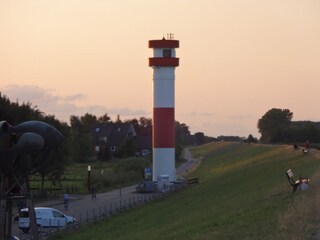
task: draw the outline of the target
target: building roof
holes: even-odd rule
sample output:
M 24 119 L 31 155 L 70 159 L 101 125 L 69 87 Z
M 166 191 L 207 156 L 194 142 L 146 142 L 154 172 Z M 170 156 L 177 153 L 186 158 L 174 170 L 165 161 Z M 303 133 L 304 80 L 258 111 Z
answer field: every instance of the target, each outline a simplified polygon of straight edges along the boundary
M 93 126 L 91 131 L 92 135 L 93 136 L 96 143 L 99 142 L 100 138 L 105 137 L 107 137 L 107 145 L 110 146 L 118 146 L 124 143 L 125 140 L 130 136 L 134 137 L 136 134 L 134 129 L 131 123 L 126 123 L 118 122 L 120 123 L 115 123 L 109 122 L 111 123 L 97 123 Z

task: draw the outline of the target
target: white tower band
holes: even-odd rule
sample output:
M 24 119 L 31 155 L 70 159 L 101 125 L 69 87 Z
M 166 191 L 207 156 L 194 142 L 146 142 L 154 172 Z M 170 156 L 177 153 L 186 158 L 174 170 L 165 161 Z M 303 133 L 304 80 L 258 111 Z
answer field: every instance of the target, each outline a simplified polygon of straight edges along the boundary
M 158 177 L 162 175 L 169 175 L 169 181 L 176 181 L 175 164 L 175 87 L 175 67 L 179 66 L 179 58 L 176 58 L 175 48 L 179 48 L 179 40 L 174 40 L 170 34 L 168 39 L 154 40 L 149 40 L 149 48 L 153 48 L 153 58 L 149 58 L 149 66 L 153 68 L 153 144 L 153 181 L 157 181 Z

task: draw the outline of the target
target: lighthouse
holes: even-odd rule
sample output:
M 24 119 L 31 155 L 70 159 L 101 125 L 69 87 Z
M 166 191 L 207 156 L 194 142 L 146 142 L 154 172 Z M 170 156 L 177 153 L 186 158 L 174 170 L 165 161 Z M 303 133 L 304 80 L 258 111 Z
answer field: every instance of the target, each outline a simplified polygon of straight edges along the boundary
M 153 57 L 149 59 L 149 66 L 153 68 L 153 130 L 152 128 L 153 135 L 152 139 L 153 155 L 153 181 L 157 181 L 162 176 L 168 176 L 170 181 L 176 181 L 175 164 L 175 67 L 179 66 L 179 58 L 176 58 L 176 53 L 175 49 L 179 47 L 179 41 L 173 39 L 173 34 L 168 34 L 167 38 L 163 38 L 160 40 L 149 40 L 149 48 L 153 48 Z

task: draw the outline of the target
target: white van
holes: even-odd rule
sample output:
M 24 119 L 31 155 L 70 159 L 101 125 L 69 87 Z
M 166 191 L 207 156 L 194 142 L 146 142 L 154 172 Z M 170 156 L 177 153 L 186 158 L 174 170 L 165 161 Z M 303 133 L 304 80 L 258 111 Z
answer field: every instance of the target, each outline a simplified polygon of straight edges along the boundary
M 43 207 L 36 207 L 35 209 L 36 221 L 38 226 L 41 227 L 45 228 L 56 227 L 62 227 L 67 225 L 68 224 L 75 222 L 75 218 L 70 216 L 68 216 L 53 208 Z M 30 228 L 30 221 L 29 217 L 28 208 L 23 208 L 25 209 L 21 209 L 19 219 L 19 228 L 25 233 L 29 232 Z

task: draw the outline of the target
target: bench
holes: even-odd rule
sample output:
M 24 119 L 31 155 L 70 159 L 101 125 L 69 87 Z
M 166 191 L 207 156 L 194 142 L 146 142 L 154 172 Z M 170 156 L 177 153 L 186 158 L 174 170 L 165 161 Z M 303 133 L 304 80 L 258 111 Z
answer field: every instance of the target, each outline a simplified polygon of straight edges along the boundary
M 199 178 L 195 178 L 191 179 L 188 179 L 188 185 L 195 184 L 199 184 Z
M 286 172 L 287 177 L 290 184 L 293 188 L 293 192 L 295 192 L 299 186 L 300 188 L 304 186 L 307 187 L 310 181 L 310 179 L 308 178 L 304 178 L 300 176 L 298 180 L 294 180 L 293 177 L 293 173 L 291 169 L 288 169 Z

